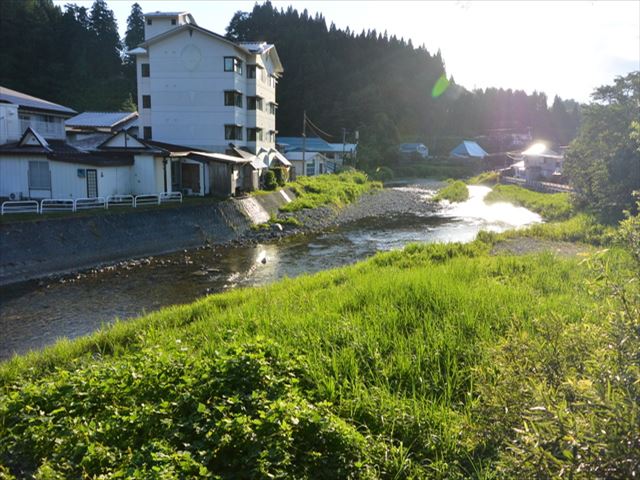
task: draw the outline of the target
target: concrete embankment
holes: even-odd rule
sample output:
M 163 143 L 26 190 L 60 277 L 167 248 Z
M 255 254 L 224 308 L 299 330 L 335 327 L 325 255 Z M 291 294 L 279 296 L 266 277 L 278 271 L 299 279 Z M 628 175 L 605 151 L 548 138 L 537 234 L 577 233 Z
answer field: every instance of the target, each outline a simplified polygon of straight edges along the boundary
M 296 197 L 287 189 L 274 193 L 241 199 L 232 199 L 216 203 L 141 211 L 114 213 L 10 223 L 0 225 L 0 285 L 83 269 L 102 264 L 208 245 L 225 243 L 243 238 L 249 233 L 252 224 L 264 222 L 283 205 Z

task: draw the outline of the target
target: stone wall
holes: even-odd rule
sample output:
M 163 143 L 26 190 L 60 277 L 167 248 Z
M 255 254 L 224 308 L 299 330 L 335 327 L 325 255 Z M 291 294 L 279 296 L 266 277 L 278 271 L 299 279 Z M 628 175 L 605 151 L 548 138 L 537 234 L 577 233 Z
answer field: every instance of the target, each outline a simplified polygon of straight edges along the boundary
M 125 211 L 114 213 L 51 219 L 0 224 L 0 285 L 83 269 L 102 264 L 140 257 L 163 254 L 183 249 L 195 248 L 209 244 L 218 244 L 240 239 L 249 232 L 252 224 L 265 221 L 283 205 L 294 198 L 292 191 L 286 191 L 284 196 L 280 191 L 243 199 L 231 199 L 217 203 L 140 211 Z

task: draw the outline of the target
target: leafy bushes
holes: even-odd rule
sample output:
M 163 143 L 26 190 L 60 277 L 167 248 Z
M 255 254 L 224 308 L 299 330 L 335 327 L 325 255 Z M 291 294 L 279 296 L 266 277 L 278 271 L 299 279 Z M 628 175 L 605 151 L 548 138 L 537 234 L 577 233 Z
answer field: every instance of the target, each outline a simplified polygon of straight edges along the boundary
M 274 171 L 270 169 L 265 172 L 265 177 L 264 181 L 265 189 L 268 190 L 274 190 L 277 188 L 278 184 Z
M 383 182 L 388 181 L 394 178 L 394 173 L 392 169 L 388 167 L 382 166 L 377 168 L 373 174 L 373 178 L 376 180 Z
M 240 345 L 230 344 L 223 353 L 214 352 L 198 355 L 184 347 L 167 350 L 149 349 L 109 362 L 87 366 L 78 365 L 73 374 L 65 371 L 33 383 L 23 395 L 4 396 L 0 411 L 3 426 L 0 430 L 0 460 L 22 476 L 31 474 L 67 478 L 104 475 L 127 478 L 210 478 L 214 475 L 234 479 L 240 471 L 247 478 L 288 477 L 349 478 L 359 472 L 365 452 L 364 438 L 355 427 L 336 417 L 324 403 L 313 404 L 306 399 L 298 386 L 300 371 L 295 361 L 281 356 L 273 345 L 263 342 Z
M 468 200 L 469 196 L 469 192 L 467 186 L 463 181 L 458 180 L 451 182 L 440 190 L 438 192 L 434 197 L 435 201 L 447 200 L 451 202 L 462 202 Z
M 274 167 L 270 169 L 274 172 L 277 185 L 281 187 L 285 186 L 285 185 L 289 178 L 289 174 L 287 169 L 283 167 Z
M 493 189 L 485 198 L 486 203 L 499 202 L 507 202 L 522 206 L 538 213 L 547 220 L 565 220 L 572 216 L 574 212 L 571 202 L 570 195 L 566 193 L 541 193 L 533 191 L 514 185 L 497 185 Z

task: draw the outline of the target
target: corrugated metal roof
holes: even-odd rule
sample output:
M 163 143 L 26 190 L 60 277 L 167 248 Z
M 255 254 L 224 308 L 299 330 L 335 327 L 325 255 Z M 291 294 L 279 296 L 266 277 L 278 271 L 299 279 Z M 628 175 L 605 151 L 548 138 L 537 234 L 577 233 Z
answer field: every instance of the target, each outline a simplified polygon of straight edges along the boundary
M 339 149 L 335 148 L 327 142 L 317 137 L 307 137 L 305 142 L 303 142 L 303 137 L 278 137 L 277 142 L 276 143 L 285 147 L 285 152 L 287 153 L 293 151 L 301 151 L 303 147 L 303 143 L 305 143 L 305 149 L 308 151 L 325 152 L 329 152 L 333 153 L 342 151 L 341 144 Z
M 173 17 L 181 15 L 183 15 L 189 13 L 185 11 L 173 12 L 168 12 L 156 11 L 154 12 L 146 13 L 145 12 L 144 17 Z
M 48 111 L 67 114 L 70 116 L 77 113 L 76 111 L 70 108 L 20 92 L 4 87 L 0 87 L 0 102 L 5 103 L 15 104 L 21 107 Z
M 92 112 L 91 111 L 81 113 L 65 121 L 66 127 L 77 127 L 112 128 L 122 123 L 136 119 L 138 116 L 137 112 Z
M 480 145 L 473 141 L 467 141 L 465 140 L 450 152 L 450 156 L 455 157 L 464 157 L 483 158 L 489 154 L 480 146 Z

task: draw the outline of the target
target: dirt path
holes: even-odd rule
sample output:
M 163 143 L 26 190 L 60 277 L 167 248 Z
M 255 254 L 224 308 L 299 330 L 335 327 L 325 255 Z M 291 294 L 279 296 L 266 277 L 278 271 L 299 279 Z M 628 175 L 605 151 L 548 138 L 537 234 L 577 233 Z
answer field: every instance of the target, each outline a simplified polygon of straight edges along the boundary
M 531 253 L 538 253 L 547 251 L 562 257 L 574 257 L 582 253 L 586 253 L 592 251 L 592 247 L 584 244 L 575 243 L 528 237 L 521 237 L 504 240 L 498 243 L 494 246 L 491 253 L 495 255 L 498 254 L 524 255 Z

